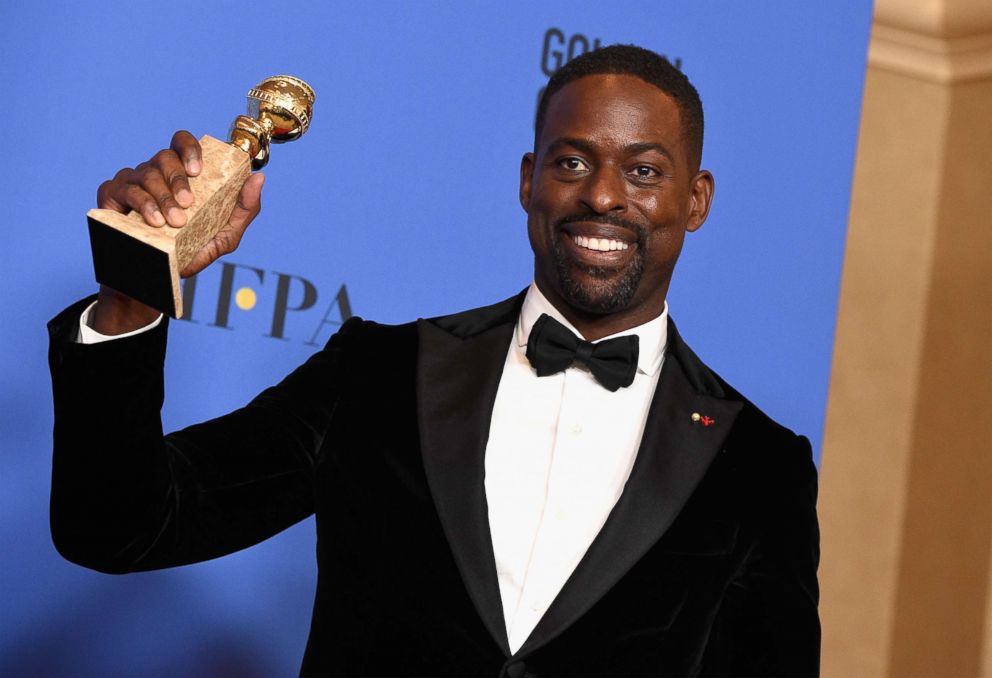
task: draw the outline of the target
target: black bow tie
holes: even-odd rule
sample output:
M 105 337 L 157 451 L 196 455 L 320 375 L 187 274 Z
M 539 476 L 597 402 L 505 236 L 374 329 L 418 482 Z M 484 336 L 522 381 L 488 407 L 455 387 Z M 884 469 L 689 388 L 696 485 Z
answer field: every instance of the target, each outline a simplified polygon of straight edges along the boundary
M 560 323 L 546 314 L 542 314 L 532 327 L 528 341 L 526 355 L 539 377 L 548 376 L 565 370 L 576 360 L 586 365 L 599 383 L 611 392 L 630 385 L 633 381 L 637 368 L 639 337 L 635 335 L 628 335 L 593 343 L 581 339 Z

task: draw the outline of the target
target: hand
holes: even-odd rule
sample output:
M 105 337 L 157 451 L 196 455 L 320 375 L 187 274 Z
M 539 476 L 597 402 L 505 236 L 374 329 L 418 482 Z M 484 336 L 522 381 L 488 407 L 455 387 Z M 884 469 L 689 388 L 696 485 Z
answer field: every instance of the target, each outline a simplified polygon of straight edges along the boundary
M 139 212 L 147 223 L 154 227 L 170 226 L 183 227 L 187 221 L 184 209 L 194 203 L 187 177 L 198 175 L 202 168 L 199 142 L 186 130 L 174 133 L 170 148 L 161 150 L 150 159 L 134 168 L 121 169 L 113 178 L 100 185 L 97 194 L 98 207 L 126 213 L 132 210 Z M 193 276 L 218 258 L 235 250 L 248 226 L 261 209 L 260 196 L 265 177 L 257 172 L 244 183 L 228 223 L 195 255 L 190 263 L 180 274 L 184 277 Z M 158 317 L 158 311 L 109 288 L 101 287 L 99 302 L 91 315 L 93 328 L 104 335 L 120 334 L 146 325 Z
M 187 177 L 199 175 L 201 168 L 201 150 L 198 141 L 187 131 L 175 132 L 169 149 L 164 149 L 133 169 L 127 168 L 120 170 L 113 179 L 105 182 L 97 190 L 98 207 L 126 213 L 131 210 L 139 212 L 147 223 L 154 227 L 165 226 L 182 227 L 187 223 L 184 209 L 193 204 L 193 197 Z M 247 227 L 260 211 L 260 195 L 265 176 L 257 173 L 250 177 L 242 188 L 229 221 L 204 247 L 181 273 L 184 278 L 197 273 L 219 257 L 236 249 Z

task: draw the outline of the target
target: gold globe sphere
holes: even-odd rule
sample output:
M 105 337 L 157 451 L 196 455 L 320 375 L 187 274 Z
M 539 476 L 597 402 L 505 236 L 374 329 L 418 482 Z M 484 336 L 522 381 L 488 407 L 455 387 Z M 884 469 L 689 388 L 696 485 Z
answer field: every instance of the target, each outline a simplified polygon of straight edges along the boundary
M 285 75 L 279 75 L 265 79 L 248 92 L 248 114 L 270 129 L 271 141 L 275 143 L 282 143 L 294 140 L 303 135 L 309 127 L 315 98 L 313 89 L 301 79 Z
M 230 143 L 244 150 L 251 158 L 252 168 L 256 170 L 265 166 L 268 160 L 270 143 L 283 143 L 295 140 L 304 134 L 310 125 L 315 97 L 313 89 L 303 80 L 290 76 L 280 75 L 265 79 L 248 92 L 248 115 L 238 116 L 232 124 L 229 135 Z

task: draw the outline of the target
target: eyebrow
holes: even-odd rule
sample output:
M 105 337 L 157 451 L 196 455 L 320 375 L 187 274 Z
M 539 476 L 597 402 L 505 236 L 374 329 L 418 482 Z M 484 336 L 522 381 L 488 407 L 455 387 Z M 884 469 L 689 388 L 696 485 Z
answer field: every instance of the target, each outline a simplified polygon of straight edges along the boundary
M 658 143 L 652 142 L 638 142 L 626 146 L 622 149 L 625 155 L 634 155 L 651 151 L 657 152 L 664 156 L 674 163 L 675 161 L 672 155 L 665 147 Z M 594 146 L 584 139 L 567 137 L 554 140 L 548 147 L 546 152 L 550 152 L 556 148 L 563 146 L 571 146 L 582 152 L 592 154 L 595 150 Z
M 633 155 L 643 153 L 650 151 L 655 151 L 668 158 L 672 162 L 674 163 L 674 158 L 670 152 L 665 147 L 660 144 L 652 142 L 642 142 L 629 145 L 624 148 L 625 153 Z

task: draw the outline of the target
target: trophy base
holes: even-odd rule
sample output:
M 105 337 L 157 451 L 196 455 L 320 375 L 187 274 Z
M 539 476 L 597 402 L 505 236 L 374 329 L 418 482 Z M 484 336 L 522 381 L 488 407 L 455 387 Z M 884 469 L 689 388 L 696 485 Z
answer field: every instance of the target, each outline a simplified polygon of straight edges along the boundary
M 92 209 L 87 214 L 96 281 L 176 318 L 181 318 L 183 314 L 180 280 L 180 273 L 192 260 L 195 255 L 227 223 L 241 188 L 251 172 L 250 159 L 247 152 L 205 134 L 200 140 L 203 168 L 199 176 L 188 178 L 194 198 L 193 205 L 186 209 L 187 223 L 183 228 L 149 226 L 137 212 L 122 214 L 113 210 Z
M 122 216 L 108 210 L 91 210 L 87 215 L 94 268 L 97 282 L 121 292 L 175 318 L 182 317 L 182 303 L 179 282 L 179 269 L 175 261 L 174 240 L 157 243 L 146 242 L 127 231 L 141 227 L 149 228 L 143 221 L 139 224 L 123 223 L 113 224 L 113 216 L 99 212 L 110 212 L 115 215 Z

